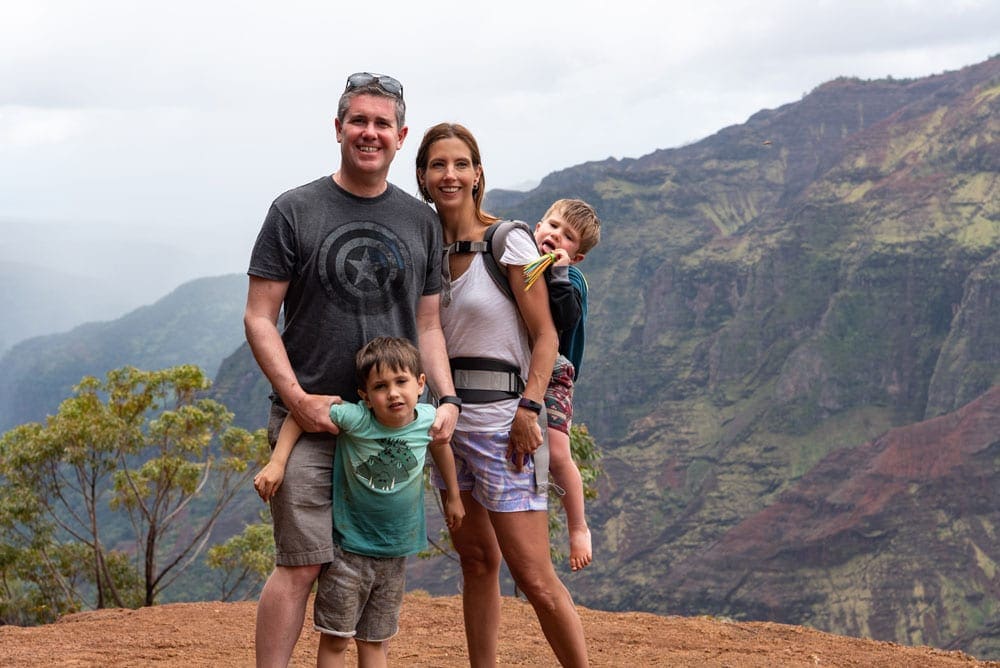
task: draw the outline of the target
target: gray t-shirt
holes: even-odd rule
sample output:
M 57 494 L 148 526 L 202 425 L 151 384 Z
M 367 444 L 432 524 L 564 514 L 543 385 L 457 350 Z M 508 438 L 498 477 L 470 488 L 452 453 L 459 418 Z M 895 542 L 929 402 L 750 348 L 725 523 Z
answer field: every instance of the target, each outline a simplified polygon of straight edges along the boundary
M 441 227 L 434 210 L 391 184 L 382 195 L 371 198 L 357 197 L 339 187 L 329 175 L 280 195 L 272 204 L 253 248 L 248 275 L 276 281 L 290 281 L 285 299 L 282 338 L 300 385 L 309 393 L 340 395 L 346 401 L 357 401 L 353 359 L 357 350 L 375 336 L 397 336 L 417 343 L 416 314 L 419 297 L 440 293 Z

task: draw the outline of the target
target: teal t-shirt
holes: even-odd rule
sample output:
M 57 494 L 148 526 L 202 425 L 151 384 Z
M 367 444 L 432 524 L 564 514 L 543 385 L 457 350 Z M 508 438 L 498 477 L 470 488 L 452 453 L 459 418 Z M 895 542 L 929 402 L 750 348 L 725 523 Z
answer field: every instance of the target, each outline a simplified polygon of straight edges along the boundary
M 399 429 L 388 428 L 378 423 L 370 409 L 361 404 L 344 403 L 331 406 L 330 417 L 341 429 L 335 449 L 333 471 L 333 539 L 346 551 L 374 557 L 401 557 L 417 553 L 427 546 L 423 498 L 423 467 L 430 438 L 428 432 L 434 420 L 435 408 L 428 404 L 417 404 L 415 420 Z

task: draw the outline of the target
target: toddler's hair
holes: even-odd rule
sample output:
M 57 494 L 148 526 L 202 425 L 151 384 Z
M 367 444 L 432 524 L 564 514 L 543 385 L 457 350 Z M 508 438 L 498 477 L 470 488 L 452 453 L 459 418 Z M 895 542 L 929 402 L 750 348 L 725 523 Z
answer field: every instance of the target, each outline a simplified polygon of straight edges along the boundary
M 558 200 L 552 204 L 543 216 L 543 220 L 553 215 L 557 215 L 576 230 L 580 237 L 579 253 L 585 254 L 599 243 L 601 232 L 601 222 L 592 206 L 580 199 L 564 199 Z

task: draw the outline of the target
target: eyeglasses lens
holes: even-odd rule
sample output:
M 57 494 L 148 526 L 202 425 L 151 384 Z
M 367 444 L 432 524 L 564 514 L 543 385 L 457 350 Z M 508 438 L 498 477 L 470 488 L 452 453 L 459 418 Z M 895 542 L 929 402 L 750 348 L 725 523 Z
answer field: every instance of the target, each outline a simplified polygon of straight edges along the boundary
M 354 73 L 348 77 L 345 92 L 375 83 L 384 91 L 395 97 L 402 98 L 403 92 L 403 88 L 401 83 L 393 77 L 384 75 L 373 74 L 366 72 Z

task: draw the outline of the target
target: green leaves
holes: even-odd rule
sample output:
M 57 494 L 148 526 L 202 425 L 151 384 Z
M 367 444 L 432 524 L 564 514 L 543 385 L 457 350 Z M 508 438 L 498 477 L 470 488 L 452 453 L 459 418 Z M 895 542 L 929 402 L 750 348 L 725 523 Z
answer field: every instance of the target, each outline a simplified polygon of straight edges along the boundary
M 600 463 L 602 456 L 600 449 L 591 435 L 585 424 L 571 425 L 570 436 L 571 454 L 579 469 L 584 487 L 584 497 L 589 500 L 597 498 L 597 480 L 603 472 Z
M 262 522 L 246 526 L 242 533 L 232 537 L 224 543 L 209 548 L 206 562 L 212 568 L 222 571 L 223 577 L 220 583 L 220 600 L 231 600 L 234 594 L 239 591 L 247 592 L 256 590 L 256 586 L 266 580 L 274 565 L 275 549 L 272 526 L 268 518 L 262 517 Z
M 232 414 L 222 405 L 203 396 L 211 382 L 197 366 L 182 365 L 153 372 L 126 366 L 109 372 L 104 381 L 85 376 L 45 424 L 34 423 L 18 426 L 0 437 L 0 533 L 0 559 L 4 565 L 0 594 L 0 610 L 30 609 L 29 621 L 48 621 L 68 610 L 154 603 L 161 592 L 198 557 L 208 541 L 216 519 L 255 470 L 249 465 L 267 461 L 269 451 L 264 430 L 253 433 L 231 426 Z M 126 535 L 114 535 L 113 543 L 127 547 L 127 552 L 108 549 L 108 527 L 131 526 Z M 197 512 L 191 512 L 191 504 L 197 499 Z

